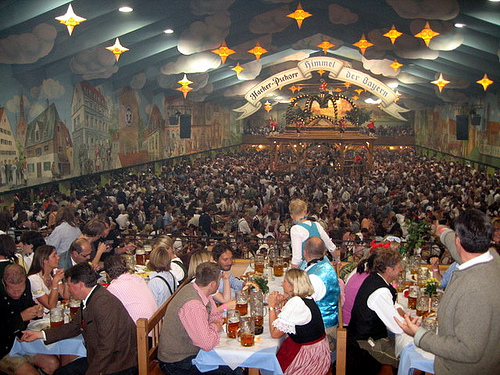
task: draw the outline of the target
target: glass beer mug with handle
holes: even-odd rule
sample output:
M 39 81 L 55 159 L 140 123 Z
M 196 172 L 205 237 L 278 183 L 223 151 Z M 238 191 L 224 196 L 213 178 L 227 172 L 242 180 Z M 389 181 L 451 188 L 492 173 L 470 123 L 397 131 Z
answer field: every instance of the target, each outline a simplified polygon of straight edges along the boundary
M 236 338 L 236 334 L 239 328 L 240 317 L 240 313 L 238 310 L 230 309 L 231 310 L 227 310 L 227 336 L 230 338 Z
M 255 335 L 259 335 L 263 333 L 264 327 L 264 318 L 267 313 L 267 308 L 264 304 L 263 300 L 262 300 L 257 297 L 251 298 L 250 303 L 250 314 L 254 322 L 255 328 Z
M 254 320 L 250 317 L 241 317 L 239 327 L 237 334 L 238 340 L 242 346 L 247 347 L 253 346 L 255 342 L 255 325 Z

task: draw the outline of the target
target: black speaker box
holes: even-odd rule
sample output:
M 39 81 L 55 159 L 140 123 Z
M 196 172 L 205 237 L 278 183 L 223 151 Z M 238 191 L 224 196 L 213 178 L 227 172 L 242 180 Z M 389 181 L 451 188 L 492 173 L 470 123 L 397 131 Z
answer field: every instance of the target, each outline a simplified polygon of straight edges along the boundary
M 456 134 L 457 140 L 468 140 L 468 115 L 457 115 L 456 118 Z
M 180 117 L 180 138 L 182 139 L 191 138 L 191 115 L 185 114 L 181 114 Z

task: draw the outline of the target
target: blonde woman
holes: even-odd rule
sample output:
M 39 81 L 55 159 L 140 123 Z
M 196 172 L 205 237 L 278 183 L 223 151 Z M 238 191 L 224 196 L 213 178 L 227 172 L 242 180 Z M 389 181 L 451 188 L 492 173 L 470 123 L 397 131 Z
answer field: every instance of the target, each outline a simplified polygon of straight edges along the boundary
M 150 254 L 150 259 L 147 268 L 154 272 L 149 277 L 148 285 L 154 296 L 158 306 L 158 308 L 162 306 L 178 287 L 178 283 L 175 277 L 170 270 L 171 264 L 171 256 L 167 248 L 162 245 L 154 247 Z
M 229 279 L 230 274 L 227 272 L 222 272 L 221 277 L 223 280 L 223 293 L 217 292 L 213 297 L 215 301 L 216 301 L 222 304 L 219 307 L 219 312 L 229 309 L 233 309 L 235 306 L 235 300 L 231 298 L 231 291 Z M 188 271 L 188 278 L 192 281 L 195 277 L 196 269 L 199 264 L 207 262 L 214 262 L 213 258 L 212 253 L 206 250 L 201 250 L 193 253 L 190 259 Z
M 321 225 L 308 219 L 308 210 L 307 203 L 300 199 L 295 199 L 290 202 L 289 208 L 289 212 L 294 224 L 291 228 L 290 233 L 292 252 L 291 268 L 295 268 L 306 269 L 306 264 L 303 253 L 305 242 L 309 237 L 320 237 L 324 242 L 326 247 L 332 254 L 335 261 L 340 257 L 335 254 L 336 247 Z
M 312 298 L 314 289 L 306 272 L 298 269 L 290 269 L 286 273 L 282 284 L 284 295 L 276 291 L 270 294 L 268 298 L 269 314 L 269 330 L 272 338 L 279 338 L 286 334 L 289 334 L 279 349 L 276 355 L 284 374 L 303 375 L 313 374 L 318 375 L 328 374 L 331 363 L 331 355 L 320 310 Z
M 170 255 L 171 259 L 170 264 L 170 271 L 175 277 L 179 285 L 187 278 L 187 270 L 181 259 L 177 257 L 175 253 L 174 246 L 174 242 L 172 238 L 166 235 L 162 235 L 157 237 L 154 242 L 152 246 L 153 250 L 157 247 L 161 246 L 165 247 L 168 251 Z

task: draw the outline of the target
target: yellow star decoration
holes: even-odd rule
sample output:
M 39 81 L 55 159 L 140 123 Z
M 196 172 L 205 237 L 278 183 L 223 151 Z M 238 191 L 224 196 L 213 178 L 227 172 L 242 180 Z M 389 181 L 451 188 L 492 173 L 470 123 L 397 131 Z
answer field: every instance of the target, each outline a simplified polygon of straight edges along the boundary
M 187 78 L 186 74 L 185 73 L 183 79 L 177 82 L 178 83 L 182 86 L 179 88 L 177 88 L 177 90 L 182 92 L 185 99 L 186 97 L 188 92 L 194 89 L 188 86 L 193 83 L 193 82 L 188 79 Z
M 339 87 L 334 90 L 336 92 L 342 92 L 343 90 Z
M 319 70 L 316 72 L 318 72 L 321 77 L 325 72 L 324 70 L 323 70 Z
M 351 98 L 354 100 L 358 100 L 359 98 L 360 97 L 355 95 Z
M 225 63 L 228 56 L 235 53 L 237 51 L 231 50 L 233 49 L 228 48 L 225 41 L 223 41 L 220 47 L 217 49 L 210 51 L 220 56 L 223 64 Z
M 491 80 L 490 80 L 487 75 L 488 74 L 484 74 L 484 77 L 480 80 L 479 80 L 475 82 L 483 86 L 484 91 L 486 91 L 488 86 L 495 82 Z
M 405 64 L 402 64 L 400 63 L 396 60 L 394 60 L 390 65 L 389 63 L 390 68 L 391 66 L 395 72 L 401 67 Z
M 353 45 L 359 48 L 363 56 L 366 50 L 366 49 L 372 46 L 373 46 L 373 44 L 366 40 L 364 33 L 361 38 L 358 42 L 354 43 Z
M 238 76 L 243 70 L 244 70 L 246 69 L 242 67 L 239 63 L 239 61 L 236 66 L 231 69 L 232 70 L 236 72 Z
M 401 93 L 398 91 L 395 92 L 396 98 L 395 97 L 394 102 L 396 102 L 400 100 Z
M 120 43 L 119 38 L 116 38 L 114 45 L 109 47 L 106 47 L 106 49 L 112 52 L 115 56 L 116 61 L 118 61 L 120 57 L 121 53 L 128 51 L 130 49 L 123 47 Z
M 80 24 L 81 22 L 86 21 L 86 19 L 76 15 L 73 10 L 71 4 L 69 4 L 67 12 L 62 16 L 56 17 L 55 19 L 59 21 L 61 22 L 59 23 L 66 25 L 70 36 L 71 36 L 73 31 L 74 27 Z
M 335 45 L 331 43 L 327 40 L 326 39 L 320 44 L 316 46 L 320 48 L 321 48 L 326 56 L 328 50 L 329 49 L 335 46 Z
M 434 36 L 440 35 L 440 33 L 436 32 L 431 29 L 428 21 L 427 21 L 424 28 L 419 33 L 414 35 L 416 37 L 422 38 L 424 41 L 427 47 L 429 47 L 430 41 Z
M 355 89 L 354 91 L 359 95 L 365 90 L 363 89 Z
M 291 18 L 296 20 L 299 30 L 300 29 L 302 25 L 302 23 L 304 19 L 309 17 L 313 15 L 303 10 L 301 4 L 299 3 L 296 10 L 292 13 L 287 15 L 287 17 Z
M 296 88 L 299 93 L 303 88 L 302 86 L 298 85 L 297 84 Z
M 267 101 L 264 104 L 264 110 L 265 108 L 266 112 L 270 112 L 271 111 L 273 107 L 270 103 L 271 102 Z
M 399 37 L 404 33 L 399 32 L 395 27 L 394 25 L 393 25 L 390 31 L 382 35 L 391 39 L 391 41 L 393 45 L 398 37 Z
M 297 86 L 293 85 L 290 87 L 288 88 L 293 92 L 291 93 L 296 93 L 294 92 L 299 91 L 299 88 Z
M 438 79 L 434 81 L 430 82 L 438 86 L 440 92 L 442 92 L 443 87 L 450 83 L 450 81 L 445 80 L 443 77 L 442 73 L 440 73 L 440 75 Z
M 254 54 L 256 58 L 256 60 L 259 60 L 262 54 L 266 53 L 269 51 L 264 48 L 260 46 L 260 42 L 257 42 L 254 48 L 250 50 L 246 51 L 253 54 Z
M 349 88 L 351 85 L 351 83 L 349 82 L 344 82 L 344 86 L 347 88 Z

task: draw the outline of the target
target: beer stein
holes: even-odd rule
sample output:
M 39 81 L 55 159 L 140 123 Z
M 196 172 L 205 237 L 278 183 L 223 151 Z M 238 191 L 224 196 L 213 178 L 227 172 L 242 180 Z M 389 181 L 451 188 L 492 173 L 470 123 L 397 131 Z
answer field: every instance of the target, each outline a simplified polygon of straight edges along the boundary
M 264 257 L 261 255 L 256 255 L 254 258 L 253 267 L 256 273 L 264 274 Z
M 239 328 L 240 317 L 240 313 L 238 310 L 230 309 L 231 310 L 227 310 L 227 336 L 230 338 L 236 338 L 236 334 Z
M 277 277 L 282 277 L 284 274 L 284 262 L 282 257 L 276 257 L 274 261 L 273 268 L 274 276 Z
M 247 347 L 253 346 L 255 342 L 255 327 L 254 320 L 250 317 L 242 317 L 240 320 L 239 327 L 237 335 L 238 339 L 242 346 Z
M 257 297 L 250 299 L 250 314 L 254 322 L 255 328 L 255 335 L 259 335 L 259 334 L 263 333 L 264 325 L 264 317 L 267 313 L 267 309 L 262 300 Z
M 247 315 L 248 311 L 248 296 L 247 292 L 242 290 L 243 291 L 235 291 L 236 307 L 234 308 L 239 311 L 241 316 Z
M 58 306 L 51 309 L 50 310 L 50 327 L 53 328 L 60 326 L 64 324 L 64 311 L 62 307 Z

